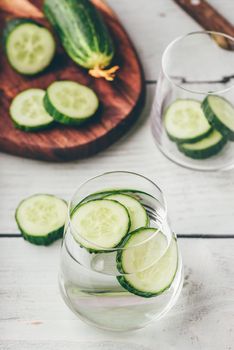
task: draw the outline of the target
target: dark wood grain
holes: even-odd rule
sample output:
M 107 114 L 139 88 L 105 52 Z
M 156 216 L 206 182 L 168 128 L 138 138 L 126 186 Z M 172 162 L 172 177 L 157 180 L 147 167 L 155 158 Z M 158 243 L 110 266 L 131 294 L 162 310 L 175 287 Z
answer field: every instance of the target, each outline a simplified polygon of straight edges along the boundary
M 141 66 L 134 49 L 126 33 L 115 15 L 109 7 L 100 0 L 93 0 L 93 2 L 101 12 L 110 30 L 117 49 L 116 56 L 113 63 L 118 64 L 120 68 L 114 81 L 109 83 L 103 79 L 94 79 L 84 70 L 71 61 L 60 46 L 53 63 L 45 72 L 37 76 L 29 78 L 17 74 L 9 65 L 4 54 L 0 52 L 1 65 L 0 76 L 0 103 L 1 107 L 0 124 L 0 150 L 9 153 L 25 157 L 54 161 L 65 161 L 87 157 L 105 148 L 123 135 L 137 118 L 144 104 L 144 81 Z M 35 133 L 28 133 L 15 129 L 9 117 L 8 110 L 12 98 L 22 90 L 33 87 L 39 87 L 45 89 L 53 80 L 71 79 L 86 85 L 95 90 L 101 102 L 101 107 L 95 119 L 79 128 L 66 127 L 59 124 L 49 130 Z M 0 13 L 0 25 L 2 30 L 7 14 Z M 33 1 L 33 3 L 40 7 L 41 1 Z M 43 18 L 42 22 L 48 26 Z
M 204 0 L 173 0 L 180 6 L 194 19 L 205 29 L 209 31 L 214 31 L 221 32 L 234 37 L 234 26 L 229 22 L 215 9 L 207 2 Z M 226 38 L 222 38 L 219 36 L 214 36 L 214 38 L 221 47 L 225 49 L 234 50 L 233 41 L 229 40 Z

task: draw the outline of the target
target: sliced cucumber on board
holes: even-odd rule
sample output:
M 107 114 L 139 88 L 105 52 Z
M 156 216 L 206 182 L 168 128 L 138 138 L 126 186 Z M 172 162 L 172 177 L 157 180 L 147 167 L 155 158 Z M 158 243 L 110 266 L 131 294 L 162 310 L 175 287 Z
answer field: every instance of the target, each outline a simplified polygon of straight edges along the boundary
M 5 49 L 8 60 L 12 67 L 21 74 L 30 75 L 39 73 L 47 67 L 53 59 L 55 51 L 55 41 L 49 30 L 31 19 L 14 19 L 7 22 L 3 35 L 4 37 Z
M 178 145 L 179 150 L 187 156 L 194 159 L 203 159 L 208 158 L 216 154 L 221 151 L 224 146 L 227 142 L 227 139 L 220 133 L 216 130 L 213 130 L 208 136 L 200 141 L 197 142 L 192 144 L 187 143 L 179 144 Z
M 216 129 L 223 135 L 229 139 L 229 140 L 234 141 L 234 106 L 228 101 L 222 97 L 214 95 L 208 95 L 202 103 L 202 108 L 205 115 L 207 119 L 215 129 Z
M 167 240 L 163 233 L 151 228 L 141 228 L 127 235 L 121 246 L 123 250 L 117 252 L 117 265 L 118 269 L 123 275 L 118 276 L 117 278 L 122 287 L 129 291 L 131 293 L 148 298 L 158 295 L 170 287 L 173 281 L 177 270 L 178 262 L 177 242 L 173 237 L 168 248 L 167 245 Z
M 45 91 L 41 89 L 29 89 L 22 92 L 17 95 L 13 100 L 10 106 L 10 115 L 13 121 L 15 126 L 20 129 L 26 131 L 38 131 L 46 128 L 50 126 L 54 121 L 54 120 L 46 111 L 43 104 L 43 99 L 45 95 Z
M 67 205 L 65 201 L 52 195 L 44 194 L 37 194 L 23 200 L 19 205 L 16 210 L 15 217 L 19 228 L 24 238 L 28 241 L 34 244 L 39 245 L 48 245 L 57 239 L 62 237 L 63 233 L 64 226 L 67 215 Z
M 99 104 L 98 99 L 94 91 L 87 87 L 83 85 L 77 83 L 73 81 L 56 81 L 51 84 L 47 89 L 46 94 L 44 98 L 44 106 L 47 112 L 56 120 L 61 123 L 71 125 L 80 125 L 94 115 L 97 109 Z
M 149 219 L 145 209 L 138 200 L 129 195 L 120 193 L 121 194 L 113 194 L 106 197 L 104 198 L 107 199 L 114 200 L 124 205 L 127 209 L 129 213 L 131 222 L 130 231 L 134 231 L 139 228 L 147 226 L 149 222 Z
M 86 248 L 91 252 L 98 252 L 118 246 L 122 240 L 124 236 L 128 233 L 131 223 L 128 211 L 123 205 L 116 201 L 104 199 L 98 199 L 86 202 L 76 207 L 71 215 L 71 231 L 76 241 L 82 246 Z
M 200 102 L 195 100 L 186 99 L 182 100 L 178 99 L 169 106 L 165 112 L 164 117 L 164 125 L 167 133 L 170 139 L 178 143 L 193 143 L 198 141 L 204 138 L 211 132 L 212 128 L 208 122 L 202 110 Z

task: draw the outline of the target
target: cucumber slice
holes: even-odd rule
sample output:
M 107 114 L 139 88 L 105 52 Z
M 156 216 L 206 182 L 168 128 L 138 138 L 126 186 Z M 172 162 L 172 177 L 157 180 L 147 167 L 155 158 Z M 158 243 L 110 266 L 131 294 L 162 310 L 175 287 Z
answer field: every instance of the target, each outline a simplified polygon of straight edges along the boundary
M 77 206 L 71 216 L 72 234 L 76 241 L 82 246 L 86 248 L 91 252 L 96 252 L 115 247 L 119 245 L 125 235 L 128 233 L 131 223 L 128 211 L 123 205 L 116 201 L 104 199 L 96 199 Z
M 128 195 L 124 194 L 115 194 L 105 197 L 105 199 L 107 199 L 114 200 L 124 205 L 127 209 L 128 210 L 131 222 L 130 231 L 134 231 L 139 228 L 142 227 L 148 226 L 149 222 L 149 218 L 148 217 L 145 209 L 138 200 Z
M 71 125 L 79 125 L 84 122 L 92 116 L 93 116 L 97 109 L 99 104 L 98 99 L 94 91 L 87 87 L 72 81 L 58 81 L 53 83 L 48 87 L 44 100 L 44 104 L 45 108 L 50 115 L 56 120 L 61 123 Z
M 117 253 L 117 267 L 120 272 L 126 274 L 117 277 L 120 284 L 131 293 L 148 298 L 158 295 L 170 287 L 173 281 L 177 270 L 178 260 L 177 244 L 174 238 L 171 241 L 169 247 L 167 247 L 167 240 L 163 233 L 159 232 L 155 233 L 155 229 L 145 228 L 141 228 L 130 234 L 125 239 L 123 245 L 125 249 Z M 148 236 L 150 238 L 146 241 Z
M 33 20 L 25 19 L 15 19 L 8 22 L 4 31 L 5 50 L 9 62 L 13 68 L 21 74 L 32 75 L 40 72 L 48 66 L 54 57 L 55 49 L 55 41 L 50 31 Z
M 214 95 L 210 95 L 205 98 L 202 104 L 202 108 L 207 119 L 212 125 L 216 129 L 224 136 L 228 138 L 229 140 L 234 141 L 234 106 L 230 102 L 223 98 L 219 96 Z
M 48 245 L 57 239 L 62 237 L 63 233 L 64 226 L 67 215 L 67 206 L 66 202 L 52 195 L 44 194 L 37 194 L 23 200 L 19 205 L 16 210 L 15 217 L 19 228 L 25 240 L 37 245 Z
M 170 105 L 167 109 L 164 116 L 164 123 L 166 131 L 170 139 L 178 143 L 193 143 L 198 141 L 204 138 L 211 132 L 212 128 L 205 117 L 203 112 L 199 101 L 186 99 L 184 100 L 177 100 Z
M 222 150 L 227 141 L 227 139 L 223 137 L 223 135 L 218 132 L 219 131 L 213 130 L 207 137 L 202 140 L 192 144 L 186 143 L 182 144 L 178 144 L 178 146 L 179 150 L 187 156 L 191 158 L 198 159 L 203 159 L 208 158 L 216 154 Z
M 45 95 L 45 91 L 41 89 L 28 89 L 18 94 L 13 100 L 10 106 L 10 115 L 16 127 L 22 130 L 27 131 L 36 131 L 44 129 L 50 126 L 54 121 L 52 117 L 48 114 L 44 108 L 43 103 L 43 99 Z

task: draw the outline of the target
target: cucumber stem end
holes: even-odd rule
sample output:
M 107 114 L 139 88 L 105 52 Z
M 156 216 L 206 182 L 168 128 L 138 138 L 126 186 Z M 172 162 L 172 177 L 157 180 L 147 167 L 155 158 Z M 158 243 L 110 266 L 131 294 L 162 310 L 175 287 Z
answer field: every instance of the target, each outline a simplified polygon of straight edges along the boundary
M 89 73 L 92 77 L 97 78 L 104 78 L 108 81 L 112 81 L 114 80 L 116 71 L 119 69 L 119 66 L 116 65 L 108 69 L 102 69 L 101 67 L 97 66 L 89 70 Z

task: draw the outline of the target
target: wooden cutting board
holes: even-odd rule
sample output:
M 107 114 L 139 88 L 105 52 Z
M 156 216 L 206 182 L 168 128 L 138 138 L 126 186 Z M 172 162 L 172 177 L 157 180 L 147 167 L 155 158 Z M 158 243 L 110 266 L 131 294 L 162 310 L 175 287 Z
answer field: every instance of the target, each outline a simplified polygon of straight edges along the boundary
M 59 45 L 55 59 L 51 66 L 43 74 L 28 78 L 16 73 L 9 65 L 3 52 L 0 50 L 0 110 L 0 151 L 25 157 L 51 161 L 65 161 L 87 157 L 104 149 L 124 134 L 138 117 L 144 105 L 144 81 L 141 66 L 133 46 L 126 33 L 112 10 L 101 0 L 93 0 L 94 4 L 101 12 L 109 28 L 116 47 L 116 55 L 113 64 L 118 64 L 120 68 L 114 81 L 110 82 L 100 79 L 91 78 L 87 72 L 71 61 Z M 9 117 L 8 111 L 11 100 L 21 91 L 28 88 L 37 87 L 45 89 L 53 80 L 66 80 L 73 80 L 91 87 L 98 95 L 101 105 L 100 111 L 93 121 L 90 121 L 82 127 L 76 128 L 64 126 L 58 124 L 49 130 L 35 133 L 28 133 L 15 129 Z M 0 31 L 4 25 L 7 15 L 2 12 L 0 16 Z M 33 3 L 40 7 L 42 1 L 34 0 Z M 47 21 L 43 19 L 40 21 L 48 26 Z

